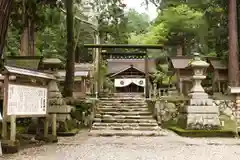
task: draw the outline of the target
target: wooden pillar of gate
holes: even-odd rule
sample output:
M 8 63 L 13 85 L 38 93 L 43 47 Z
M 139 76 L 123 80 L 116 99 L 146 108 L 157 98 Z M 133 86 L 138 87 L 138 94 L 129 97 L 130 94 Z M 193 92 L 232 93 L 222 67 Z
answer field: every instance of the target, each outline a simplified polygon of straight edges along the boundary
M 149 98 L 149 73 L 148 60 L 148 56 L 146 53 L 145 58 L 145 65 L 144 63 L 145 67 L 145 98 Z
M 95 90 L 96 98 L 100 97 L 99 96 L 100 88 L 100 53 L 101 55 L 100 50 L 99 48 L 94 49 L 96 50 L 96 54 L 95 59 L 96 57 L 95 62 L 95 66 L 96 64 L 95 68 L 96 72 L 95 70 Z

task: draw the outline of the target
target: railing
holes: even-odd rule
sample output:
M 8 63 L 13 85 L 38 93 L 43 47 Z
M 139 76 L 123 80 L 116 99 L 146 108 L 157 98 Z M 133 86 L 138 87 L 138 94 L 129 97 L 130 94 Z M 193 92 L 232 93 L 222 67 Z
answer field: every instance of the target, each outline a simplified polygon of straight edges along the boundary
M 155 90 L 151 89 L 150 88 L 149 94 L 149 98 L 158 98 L 166 96 L 174 95 L 178 95 L 178 93 L 176 89 L 170 88 L 159 88 Z

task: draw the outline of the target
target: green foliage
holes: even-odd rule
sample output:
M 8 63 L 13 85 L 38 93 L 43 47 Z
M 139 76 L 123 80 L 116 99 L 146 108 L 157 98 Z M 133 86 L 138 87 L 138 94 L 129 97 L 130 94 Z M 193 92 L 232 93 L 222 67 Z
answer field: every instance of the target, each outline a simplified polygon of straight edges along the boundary
M 148 34 L 142 35 L 132 36 L 131 41 L 139 43 L 146 43 L 159 44 L 167 42 L 174 43 L 176 42 L 182 44 L 184 49 L 185 54 L 190 54 L 195 51 L 201 52 L 203 54 L 208 55 L 208 54 L 216 56 L 226 60 L 228 45 L 227 19 L 228 9 L 228 1 L 214 0 L 187 0 L 189 1 L 181 0 L 146 0 L 146 4 L 151 3 L 158 7 L 159 11 L 159 15 L 155 21 L 154 26 L 149 29 Z M 155 27 L 159 25 L 164 26 L 159 28 L 158 36 L 154 31 Z M 240 3 L 238 1 L 238 8 L 240 7 Z M 163 30 L 167 31 L 167 33 L 161 31 Z M 146 42 L 145 39 L 149 39 Z
M 122 2 L 121 0 L 94 0 L 94 1 L 93 5 L 98 15 L 98 22 L 99 26 L 98 28 L 100 33 L 101 43 L 114 43 L 118 44 L 123 43 L 127 43 L 128 36 L 127 33 L 127 19 L 124 13 L 124 10 L 125 6 Z
M 146 32 L 146 30 L 150 25 L 150 20 L 149 16 L 145 13 L 139 13 L 134 9 L 130 9 L 127 13 L 127 27 L 128 33 L 141 34 Z
M 185 137 L 235 137 L 236 133 L 231 130 L 187 130 L 174 126 L 170 126 L 172 127 L 167 128 L 173 131 L 179 135 Z
M 64 10 L 64 3 L 60 2 L 60 5 L 56 5 L 56 1 L 53 0 L 49 1 L 44 0 L 38 1 L 35 0 L 31 1 L 25 1 L 25 3 L 21 0 L 16 0 L 13 6 L 8 33 L 7 45 L 5 47 L 5 55 L 19 55 L 20 45 L 21 38 L 25 24 L 25 19 L 27 18 L 34 21 L 36 28 L 36 55 L 42 55 L 46 57 L 57 57 L 65 61 L 66 59 L 66 22 L 65 18 L 66 14 L 63 10 Z M 126 26 L 127 22 L 127 19 L 124 14 L 123 10 L 125 6 L 118 0 L 95 0 L 95 3 L 92 4 L 94 9 L 97 13 L 97 20 L 99 24 L 98 30 L 99 29 L 101 38 L 103 39 L 102 43 L 108 42 L 109 43 L 127 43 L 128 35 Z M 80 46 L 84 43 L 94 43 L 94 32 L 92 28 L 87 24 L 78 20 L 81 19 L 88 21 L 88 17 L 82 13 L 84 11 L 81 7 L 83 6 L 80 1 L 75 1 L 74 7 L 74 11 L 76 16 L 74 24 L 75 35 L 75 39 L 78 46 Z

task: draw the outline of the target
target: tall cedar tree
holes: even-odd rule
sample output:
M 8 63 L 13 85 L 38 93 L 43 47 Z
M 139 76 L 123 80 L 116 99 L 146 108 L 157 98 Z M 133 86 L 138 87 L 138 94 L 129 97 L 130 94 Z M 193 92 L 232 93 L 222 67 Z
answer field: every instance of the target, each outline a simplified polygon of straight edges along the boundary
M 66 10 L 67 14 L 66 19 L 67 23 L 67 57 L 66 70 L 66 74 L 64 88 L 63 93 L 64 97 L 72 97 L 73 93 L 74 79 L 74 74 L 75 70 L 74 66 L 75 62 L 74 43 L 74 39 L 73 22 L 73 0 L 67 0 L 66 3 Z
M 229 85 L 232 86 L 238 86 L 239 84 L 239 71 L 238 52 L 238 42 L 237 19 L 237 5 L 236 0 L 229 0 L 229 11 L 228 18 L 229 40 L 229 44 L 228 63 L 228 73 Z
M 13 0 L 0 0 L 0 57 L 2 57 L 3 53 L 4 46 L 5 44 L 6 38 L 8 27 L 9 18 L 11 11 Z

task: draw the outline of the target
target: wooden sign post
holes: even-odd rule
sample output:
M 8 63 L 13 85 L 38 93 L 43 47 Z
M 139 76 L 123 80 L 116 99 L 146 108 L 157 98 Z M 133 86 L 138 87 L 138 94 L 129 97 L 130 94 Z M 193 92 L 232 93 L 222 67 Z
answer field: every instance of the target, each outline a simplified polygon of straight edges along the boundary
M 16 118 L 35 117 L 39 118 L 43 117 L 45 118 L 44 129 L 44 137 L 47 138 L 48 134 L 48 111 L 47 113 L 48 105 L 48 88 L 47 84 L 52 80 L 55 80 L 55 77 L 53 75 L 41 72 L 25 69 L 13 67 L 5 66 L 4 77 L 5 75 L 4 82 L 4 97 L 2 131 L 2 135 L 3 139 L 9 141 L 7 145 L 16 146 Z M 10 139 L 8 140 L 7 124 L 10 120 Z

